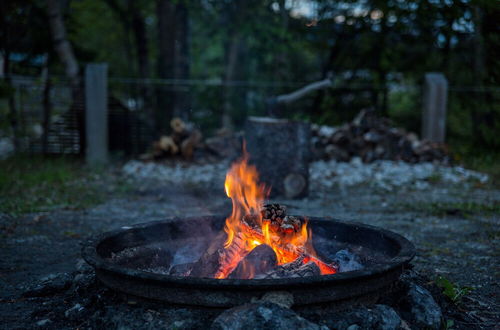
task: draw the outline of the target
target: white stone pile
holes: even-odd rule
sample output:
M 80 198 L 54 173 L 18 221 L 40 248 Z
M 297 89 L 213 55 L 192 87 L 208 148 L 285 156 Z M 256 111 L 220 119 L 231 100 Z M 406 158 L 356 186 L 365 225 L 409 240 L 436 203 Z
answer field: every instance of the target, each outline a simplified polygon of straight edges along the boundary
M 433 182 L 449 184 L 467 184 L 475 182 L 485 183 L 489 180 L 488 175 L 481 173 L 465 169 L 459 166 L 451 167 L 436 165 L 432 163 L 422 163 L 412 164 L 399 161 L 392 161 L 382 160 L 371 163 L 363 163 L 360 158 L 353 158 L 350 162 L 322 161 L 314 162 L 310 164 L 310 178 L 312 186 L 329 188 L 336 187 L 346 187 L 360 185 L 366 185 L 391 191 L 396 187 L 406 187 L 416 189 L 426 189 L 430 187 Z
M 311 189 L 329 189 L 337 187 L 342 188 L 363 185 L 390 191 L 400 187 L 421 190 L 430 188 L 433 183 L 468 185 L 472 183 L 486 183 L 489 179 L 488 175 L 465 169 L 459 166 L 451 167 L 442 166 L 431 163 L 421 163 L 413 164 L 397 161 L 382 160 L 371 163 L 363 163 L 360 158 L 355 157 L 349 162 L 338 162 L 334 160 L 326 161 L 318 161 L 310 163 L 310 183 Z M 223 186 L 225 175 L 231 164 L 226 162 L 198 165 L 184 165 L 178 164 L 174 166 L 151 162 L 130 161 L 123 166 L 123 171 L 126 175 L 138 179 L 147 179 L 176 184 L 189 184 L 209 186 Z
M 122 169 L 125 174 L 137 179 L 144 179 L 159 180 L 163 182 L 177 184 L 185 184 L 206 185 L 219 184 L 223 186 L 225 175 L 230 165 L 226 162 L 199 165 L 197 164 L 187 165 L 178 163 L 174 166 L 170 166 L 165 164 L 133 160 L 126 163 Z

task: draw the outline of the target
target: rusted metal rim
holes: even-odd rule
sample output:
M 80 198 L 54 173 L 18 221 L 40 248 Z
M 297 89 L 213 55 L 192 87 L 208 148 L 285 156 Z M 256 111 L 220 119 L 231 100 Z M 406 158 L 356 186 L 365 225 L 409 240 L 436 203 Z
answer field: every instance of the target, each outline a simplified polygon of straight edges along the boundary
M 361 270 L 339 273 L 331 275 L 313 276 L 302 278 L 272 279 L 221 279 L 175 276 L 152 273 L 116 265 L 98 253 L 99 247 L 109 241 L 154 229 L 170 226 L 173 222 L 206 221 L 223 223 L 225 217 L 219 216 L 203 216 L 205 217 L 177 218 L 139 224 L 99 235 L 89 239 L 83 243 L 82 252 L 83 258 L 96 269 L 97 276 L 107 285 L 119 290 L 144 297 L 179 303 L 186 303 L 184 298 L 177 302 L 175 297 L 168 297 L 164 298 L 147 288 L 148 284 L 156 289 L 172 287 L 182 291 L 191 291 L 198 290 L 200 294 L 205 290 L 216 292 L 252 291 L 256 293 L 270 290 L 301 291 L 317 288 L 329 288 L 335 291 L 330 292 L 331 300 L 342 299 L 361 294 L 389 284 L 398 278 L 403 269 L 415 255 L 415 246 L 402 236 L 390 231 L 376 227 L 354 222 L 344 222 L 332 219 L 309 217 L 312 228 L 322 228 L 333 235 L 340 230 L 350 235 L 356 236 L 361 244 L 367 240 L 379 240 L 385 247 L 389 246 L 392 252 L 390 257 L 385 262 L 376 264 Z M 313 294 L 309 299 L 305 299 L 302 303 L 317 303 L 329 298 L 324 296 L 316 299 Z M 209 304 L 215 306 L 230 306 L 238 303 L 235 301 Z M 335 293 L 342 289 L 353 292 L 344 292 L 337 294 Z M 194 301 L 194 305 L 208 305 L 204 302 L 198 303 Z M 353 290 L 359 286 L 367 289 Z M 132 287 L 136 284 L 143 289 Z M 380 285 L 375 283 L 381 281 Z

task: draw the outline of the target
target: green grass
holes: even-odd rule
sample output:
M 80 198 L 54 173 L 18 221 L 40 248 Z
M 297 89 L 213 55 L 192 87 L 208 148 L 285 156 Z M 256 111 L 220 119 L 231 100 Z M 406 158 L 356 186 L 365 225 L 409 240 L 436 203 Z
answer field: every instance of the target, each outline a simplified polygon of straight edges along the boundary
M 437 286 L 443 290 L 443 294 L 449 298 L 454 304 L 460 304 L 463 297 L 468 295 L 473 289 L 469 287 L 462 287 L 446 278 L 439 275 L 436 281 Z
M 457 146 L 456 144 L 450 148 L 455 162 L 469 169 L 488 174 L 490 177 L 490 181 L 488 185 L 495 188 L 500 188 L 500 152 L 480 150 L 471 150 L 471 148 L 464 145 Z
M 77 160 L 68 158 L 47 158 L 31 156 L 17 156 L 9 159 L 0 161 L 0 212 L 16 215 L 33 212 L 46 211 L 59 208 L 82 209 L 100 203 L 105 199 L 106 193 L 102 187 L 102 176 L 96 169 L 90 170 Z

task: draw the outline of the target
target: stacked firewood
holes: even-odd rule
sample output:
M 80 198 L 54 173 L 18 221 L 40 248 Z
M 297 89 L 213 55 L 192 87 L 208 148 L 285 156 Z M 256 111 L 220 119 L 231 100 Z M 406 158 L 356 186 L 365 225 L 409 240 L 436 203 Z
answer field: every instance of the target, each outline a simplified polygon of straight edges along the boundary
M 171 134 L 168 136 L 161 136 L 158 140 L 153 142 L 153 147 L 151 153 L 142 156 L 143 159 L 161 159 L 176 156 L 180 156 L 188 160 L 192 159 L 195 149 L 202 146 L 202 133 L 190 123 L 185 122 L 179 118 L 173 118 L 170 123 L 171 129 Z
M 314 159 L 349 161 L 354 157 L 359 157 L 366 163 L 378 160 L 400 160 L 412 163 L 425 162 L 436 162 L 448 164 L 450 160 L 446 146 L 442 144 L 419 140 L 415 133 L 408 133 L 403 129 L 393 127 L 389 119 L 379 117 L 372 111 L 363 109 L 354 120 L 339 127 L 312 125 L 312 147 Z

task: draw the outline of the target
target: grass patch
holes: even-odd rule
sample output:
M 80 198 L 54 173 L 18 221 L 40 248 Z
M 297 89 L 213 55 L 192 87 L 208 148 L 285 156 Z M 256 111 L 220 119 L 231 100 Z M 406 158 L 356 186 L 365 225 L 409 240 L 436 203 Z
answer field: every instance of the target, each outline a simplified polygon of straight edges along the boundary
M 47 211 L 52 209 L 63 208 L 82 209 L 100 203 L 105 199 L 106 193 L 102 188 L 103 184 L 101 171 L 89 169 L 76 159 L 66 158 L 47 158 L 39 156 L 16 156 L 0 162 L 0 212 L 16 215 L 33 212 Z
M 478 203 L 476 202 L 451 202 L 413 203 L 403 204 L 404 209 L 416 212 L 421 212 L 435 216 L 444 216 L 451 215 L 468 216 L 477 214 L 488 215 L 500 214 L 500 203 L 496 200 L 491 202 Z
M 443 290 L 443 294 L 449 298 L 454 304 L 460 304 L 463 297 L 469 294 L 473 289 L 469 287 L 462 287 L 446 278 L 441 276 L 436 279 L 436 285 Z
M 466 168 L 474 170 L 480 172 L 488 174 L 490 176 L 490 180 L 489 185 L 495 188 L 500 188 L 500 153 L 496 152 L 472 152 L 463 148 L 464 149 L 454 153 L 454 157 L 457 162 L 462 165 Z

